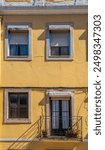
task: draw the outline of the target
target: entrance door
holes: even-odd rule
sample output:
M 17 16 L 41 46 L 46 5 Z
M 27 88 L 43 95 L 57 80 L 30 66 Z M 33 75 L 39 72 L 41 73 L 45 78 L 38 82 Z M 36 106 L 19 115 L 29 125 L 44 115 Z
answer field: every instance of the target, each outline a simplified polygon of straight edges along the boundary
M 69 127 L 70 129 L 71 123 L 71 101 L 69 100 L 51 100 L 51 135 L 62 136 L 65 134 L 65 129 L 66 131 Z

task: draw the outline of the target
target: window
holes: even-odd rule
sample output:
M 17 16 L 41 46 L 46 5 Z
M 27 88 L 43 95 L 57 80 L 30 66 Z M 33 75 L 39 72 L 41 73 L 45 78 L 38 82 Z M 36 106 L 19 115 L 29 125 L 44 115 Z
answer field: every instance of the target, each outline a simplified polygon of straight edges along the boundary
M 46 50 L 47 57 L 48 61 L 49 59 L 52 60 L 68 60 L 73 59 L 73 31 L 71 26 L 69 25 L 49 25 L 47 29 L 46 47 L 47 52 Z
M 6 59 L 13 60 L 30 60 L 31 58 L 31 33 L 30 28 L 27 24 L 27 26 L 19 25 L 8 25 L 7 27 L 6 42 Z
M 63 136 L 65 135 L 65 131 L 70 127 L 71 127 L 73 122 L 72 119 L 73 113 L 74 115 L 73 108 L 74 108 L 73 103 L 73 93 L 71 91 L 61 90 L 63 91 L 55 90 L 48 90 L 46 94 L 48 95 L 46 106 L 46 127 L 48 131 L 48 135 L 51 136 Z
M 30 102 L 31 104 L 30 100 L 31 102 L 30 97 L 30 91 L 28 90 L 18 90 L 14 89 L 16 90 L 6 90 L 5 93 L 5 114 L 4 121 L 7 123 L 12 123 L 10 122 L 15 123 L 15 122 L 18 123 L 16 122 L 21 123 L 25 123 L 23 122 L 29 123 L 30 121 L 30 106 L 31 108 L 30 104 L 31 106 Z
M 70 101 L 71 102 L 70 98 L 61 99 L 63 98 L 61 97 L 57 98 L 50 98 L 50 103 L 51 107 L 50 105 L 51 113 L 51 134 L 53 135 L 62 136 L 60 135 L 65 135 L 65 130 L 66 130 L 70 127 L 71 127 L 72 122 L 71 119 L 71 105 Z
M 28 94 L 26 93 L 10 93 L 8 94 L 9 104 L 9 118 L 28 118 Z

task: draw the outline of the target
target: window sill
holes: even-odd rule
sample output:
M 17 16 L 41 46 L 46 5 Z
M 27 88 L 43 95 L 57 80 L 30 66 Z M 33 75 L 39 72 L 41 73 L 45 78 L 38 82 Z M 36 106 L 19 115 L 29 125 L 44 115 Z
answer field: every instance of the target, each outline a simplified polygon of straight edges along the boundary
M 31 122 L 31 120 L 29 119 L 6 119 L 5 118 L 4 123 L 11 124 L 11 123 L 15 124 L 19 123 L 17 124 L 30 124 Z
M 20 57 L 22 56 L 18 57 L 11 57 L 7 56 L 6 58 L 5 56 L 5 60 L 11 60 L 18 61 L 16 60 L 21 61 L 31 61 L 33 59 L 30 57 Z
M 45 59 L 47 60 L 51 60 L 64 61 L 71 61 L 75 60 L 71 57 L 50 57 L 50 56 Z

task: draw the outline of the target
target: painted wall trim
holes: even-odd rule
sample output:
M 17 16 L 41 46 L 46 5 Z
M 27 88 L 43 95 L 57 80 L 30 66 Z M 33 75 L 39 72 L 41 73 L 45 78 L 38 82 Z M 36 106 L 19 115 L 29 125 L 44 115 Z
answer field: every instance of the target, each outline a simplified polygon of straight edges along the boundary
M 38 142 L 43 141 L 49 141 L 50 140 L 52 142 L 56 142 L 61 141 L 57 139 L 55 140 L 51 139 L 47 139 L 33 138 L 0 138 L 0 142 L 29 142 L 40 141 Z M 69 141 L 73 142 L 72 140 L 64 140 L 62 141 L 69 142 L 71 142 Z M 75 139 L 74 142 L 81 142 L 81 141 Z M 83 142 L 88 142 L 88 140 L 86 139 L 84 140 L 83 141 Z M 62 139 L 61 138 L 61 140 L 62 140 Z M 85 141 L 85 140 L 86 140 L 87 141 Z
M 69 89 L 77 90 L 86 89 L 87 91 L 88 87 L 87 86 L 85 87 L 80 86 L 82 87 L 71 87 L 73 86 L 69 87 L 33 87 L 35 86 L 31 87 L 22 87 L 16 86 L 18 87 L 14 86 L 10 86 L 12 87 L 7 86 L 3 86 L 1 87 L 0 88 L 0 89 L 11 88 L 11 89 L 14 88 L 25 89 L 29 88 L 27 89 L 31 88 L 29 89 L 48 89 L 46 90 L 53 89 L 61 90 L 64 89 L 66 90 Z
M 24 15 L 41 14 L 45 15 L 46 14 L 50 15 L 48 14 L 88 14 L 88 8 L 86 7 L 81 8 L 83 7 L 76 7 L 78 8 L 74 7 L 75 8 L 71 7 L 49 7 L 51 8 L 45 7 L 40 7 L 42 8 L 38 7 L 40 8 L 36 7 L 17 7 L 19 8 L 13 7 L 0 7 L 0 15 L 11 15 L 9 14 L 14 15 L 22 15 L 20 14 Z

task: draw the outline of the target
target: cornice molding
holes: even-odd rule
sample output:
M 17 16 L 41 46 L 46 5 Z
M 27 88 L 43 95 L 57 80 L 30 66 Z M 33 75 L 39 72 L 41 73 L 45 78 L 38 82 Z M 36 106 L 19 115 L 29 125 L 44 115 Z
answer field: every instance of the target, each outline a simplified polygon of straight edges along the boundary
M 55 6 L 51 7 L 28 7 L 30 6 L 26 7 L 22 7 L 24 6 L 18 7 L 12 7 L 8 6 L 10 7 L 2 6 L 4 7 L 0 7 L 0 15 L 27 15 L 42 14 L 40 15 L 44 14 L 42 15 L 49 14 L 88 14 L 88 7 L 86 6 L 69 6 L 67 7 L 68 6 L 56 7 L 58 6 L 54 7 Z

